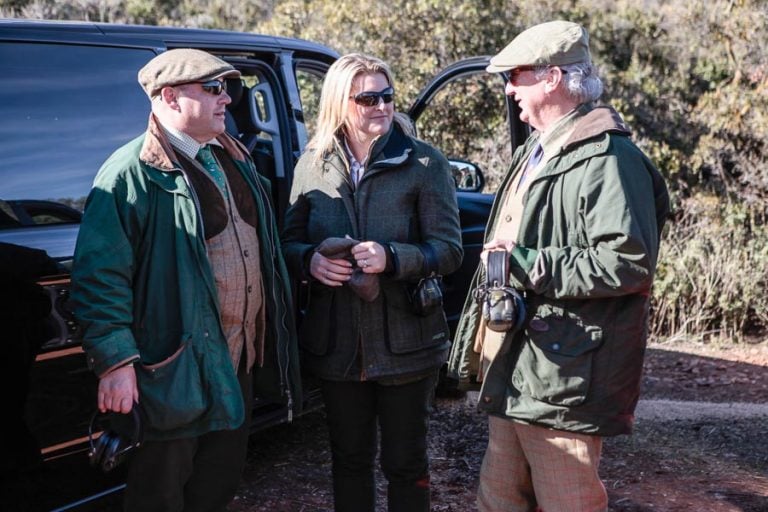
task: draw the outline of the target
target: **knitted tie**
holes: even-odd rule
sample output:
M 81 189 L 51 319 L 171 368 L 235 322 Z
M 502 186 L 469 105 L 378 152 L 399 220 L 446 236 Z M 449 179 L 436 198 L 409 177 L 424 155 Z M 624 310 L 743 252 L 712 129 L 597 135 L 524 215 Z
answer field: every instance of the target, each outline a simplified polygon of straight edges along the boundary
M 226 197 L 228 197 L 227 182 L 223 172 L 219 166 L 212 152 L 210 144 L 206 144 L 199 149 L 196 158 L 213 179 Z
M 536 146 L 532 152 L 526 165 L 523 171 L 517 186 L 518 190 L 521 185 L 522 185 L 526 178 L 528 173 L 536 168 L 541 160 L 543 153 L 543 147 L 539 142 Z

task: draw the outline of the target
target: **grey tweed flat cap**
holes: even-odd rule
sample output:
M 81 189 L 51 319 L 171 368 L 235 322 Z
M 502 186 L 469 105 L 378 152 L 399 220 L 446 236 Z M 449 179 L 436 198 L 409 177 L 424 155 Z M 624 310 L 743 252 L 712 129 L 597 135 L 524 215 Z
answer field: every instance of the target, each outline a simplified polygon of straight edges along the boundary
M 155 97 L 163 87 L 192 82 L 202 82 L 215 79 L 229 77 L 239 77 L 241 73 L 228 63 L 204 51 L 193 49 L 172 49 L 160 54 L 149 61 L 138 73 L 138 80 L 144 90 L 150 98 Z
M 559 66 L 581 62 L 591 61 L 589 46 L 589 38 L 585 29 L 579 24 L 567 21 L 557 20 L 536 25 L 525 30 L 516 37 L 502 50 L 490 60 L 490 65 L 485 69 L 489 72 L 501 72 L 524 66 L 537 66 L 548 65 Z

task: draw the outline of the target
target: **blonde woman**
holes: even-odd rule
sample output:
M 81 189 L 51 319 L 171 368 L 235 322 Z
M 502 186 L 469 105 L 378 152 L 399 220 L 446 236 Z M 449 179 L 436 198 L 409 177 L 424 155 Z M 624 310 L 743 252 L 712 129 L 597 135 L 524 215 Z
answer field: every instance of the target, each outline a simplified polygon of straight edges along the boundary
M 309 299 L 300 329 L 300 345 L 303 350 L 303 368 L 321 379 L 333 456 L 333 481 L 336 512 L 363 512 L 375 509 L 374 461 L 377 451 L 377 429 L 381 432 L 380 455 L 382 471 L 388 481 L 388 510 L 401 512 L 429 510 L 429 480 L 426 440 L 429 408 L 438 370 L 446 359 L 450 335 L 441 307 L 423 316 L 415 312 L 408 291 L 431 270 L 446 275 L 459 267 L 462 256 L 458 211 L 448 162 L 439 151 L 412 136 L 407 118 L 395 112 L 395 89 L 391 71 L 382 60 L 354 53 L 340 58 L 327 72 L 321 95 L 317 131 L 298 163 L 284 229 L 284 251 L 291 273 L 309 284 Z

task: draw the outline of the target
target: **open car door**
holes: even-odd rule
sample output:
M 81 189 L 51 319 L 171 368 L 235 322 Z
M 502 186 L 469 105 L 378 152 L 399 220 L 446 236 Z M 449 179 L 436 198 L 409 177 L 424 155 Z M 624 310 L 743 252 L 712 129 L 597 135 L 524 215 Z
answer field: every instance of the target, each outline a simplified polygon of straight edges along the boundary
M 530 132 L 528 126 L 519 119 L 519 106 L 504 91 L 506 80 L 505 74 L 486 72 L 491 57 L 483 56 L 469 58 L 452 64 L 437 74 L 419 94 L 407 113 L 415 125 L 418 137 L 440 149 L 449 158 L 457 187 L 457 197 L 461 221 L 463 242 L 465 253 L 461 268 L 452 275 L 444 277 L 445 309 L 451 329 L 455 329 L 472 276 L 479 261 L 484 233 L 495 191 L 508 168 L 514 149 L 525 141 Z

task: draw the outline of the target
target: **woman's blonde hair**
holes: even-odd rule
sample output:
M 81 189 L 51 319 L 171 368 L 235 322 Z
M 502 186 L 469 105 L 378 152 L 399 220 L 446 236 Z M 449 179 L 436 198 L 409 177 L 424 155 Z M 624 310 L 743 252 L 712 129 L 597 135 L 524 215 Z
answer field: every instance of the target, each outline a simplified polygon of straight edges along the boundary
M 380 73 L 385 76 L 389 85 L 394 87 L 394 79 L 391 71 L 385 62 L 377 58 L 359 53 L 353 53 L 342 56 L 330 67 L 325 77 L 321 93 L 318 116 L 315 134 L 307 144 L 307 149 L 315 150 L 314 159 L 319 160 L 333 150 L 336 138 L 340 133 L 347 118 L 349 107 L 348 99 L 350 95 L 354 80 L 358 75 Z M 394 118 L 407 134 L 412 135 L 413 131 L 412 125 L 406 116 L 396 112 Z

